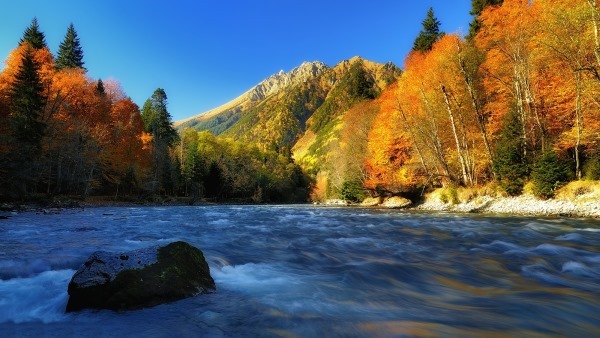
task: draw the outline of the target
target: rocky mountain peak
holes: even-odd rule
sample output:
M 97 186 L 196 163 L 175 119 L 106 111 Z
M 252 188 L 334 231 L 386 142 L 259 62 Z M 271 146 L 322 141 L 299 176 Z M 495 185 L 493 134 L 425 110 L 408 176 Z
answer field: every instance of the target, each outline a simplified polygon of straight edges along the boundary
M 265 98 L 291 86 L 304 82 L 319 75 L 329 67 L 323 63 L 318 61 L 306 62 L 286 73 L 282 70 L 264 80 L 253 88 L 247 93 L 248 97 L 251 101 L 257 101 Z

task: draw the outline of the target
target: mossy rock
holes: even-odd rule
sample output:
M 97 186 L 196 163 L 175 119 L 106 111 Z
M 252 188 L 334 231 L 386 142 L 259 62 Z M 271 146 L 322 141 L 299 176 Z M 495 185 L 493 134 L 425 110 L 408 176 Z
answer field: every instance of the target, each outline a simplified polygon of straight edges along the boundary
M 157 246 L 119 254 L 104 252 L 95 252 L 74 275 L 68 287 L 69 299 L 66 312 L 76 311 L 86 308 L 120 310 L 129 310 L 152 306 L 185 298 L 202 293 L 206 293 L 216 290 L 215 285 L 204 257 L 202 251 L 181 240 L 162 247 Z

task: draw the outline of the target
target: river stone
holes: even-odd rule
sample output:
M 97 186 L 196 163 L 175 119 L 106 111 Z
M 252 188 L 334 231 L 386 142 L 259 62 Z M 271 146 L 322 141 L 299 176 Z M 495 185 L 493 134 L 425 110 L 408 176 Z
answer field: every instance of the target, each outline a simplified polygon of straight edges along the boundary
M 361 206 L 368 207 L 373 207 L 377 206 L 381 204 L 383 199 L 380 197 L 367 197 L 362 201 Z
M 76 311 L 86 308 L 120 310 L 129 310 L 152 306 L 189 297 L 202 293 L 208 293 L 216 289 L 214 281 L 211 276 L 209 268 L 201 250 L 181 241 L 177 241 L 164 246 L 155 246 L 123 253 L 114 253 L 99 251 L 92 254 L 73 276 L 68 286 L 69 299 L 66 310 L 68 312 Z
M 404 208 L 408 207 L 413 204 L 412 203 L 411 201 L 405 198 L 398 196 L 394 196 L 392 197 L 386 198 L 382 205 L 384 207 L 393 209 L 398 208 Z

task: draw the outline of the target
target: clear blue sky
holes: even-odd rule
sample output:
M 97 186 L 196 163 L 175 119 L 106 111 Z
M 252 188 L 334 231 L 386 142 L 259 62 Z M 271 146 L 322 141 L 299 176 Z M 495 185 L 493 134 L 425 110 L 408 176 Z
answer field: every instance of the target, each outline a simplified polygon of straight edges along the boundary
M 470 0 L 370 0 L 366 1 L 340 0 L 254 0 L 250 1 L 206 0 L 139 1 L 135 0 L 72 1 L 60 0 L 19 0 L 2 3 L 0 13 L 0 58 L 5 59 L 18 42 L 32 18 L 36 16 L 52 52 L 56 52 L 69 24 L 73 23 L 78 33 L 84 52 L 85 65 L 91 77 L 104 79 L 113 78 L 119 81 L 128 95 L 141 106 L 157 87 L 164 88 L 169 98 L 169 110 L 175 121 L 206 111 L 229 101 L 270 75 L 282 69 L 288 71 L 306 61 L 319 60 L 331 66 L 357 55 L 376 62 L 392 62 L 401 67 L 404 59 L 420 29 L 428 8 L 432 6 L 446 33 L 460 32 L 464 34 L 468 31 Z

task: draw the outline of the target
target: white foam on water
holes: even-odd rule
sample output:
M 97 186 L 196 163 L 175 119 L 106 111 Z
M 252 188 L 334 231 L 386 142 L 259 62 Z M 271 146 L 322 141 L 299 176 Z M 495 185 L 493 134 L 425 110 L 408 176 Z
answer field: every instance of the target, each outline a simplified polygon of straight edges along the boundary
M 16 278 L 5 280 L 0 280 L 0 323 L 9 322 L 20 323 L 25 322 L 40 321 L 44 323 L 54 322 L 63 320 L 69 316 L 65 314 L 65 310 L 68 299 L 67 288 L 69 282 L 75 271 L 73 270 L 55 270 L 51 271 L 46 271 L 29 278 Z
M 288 313 L 327 313 L 338 306 L 331 303 L 327 295 L 323 294 L 318 286 L 325 280 L 323 276 L 306 275 L 287 271 L 278 265 L 259 263 L 250 263 L 241 265 L 227 266 L 210 270 L 218 289 L 242 293 L 260 303 L 271 306 Z
M 259 264 L 251 263 L 242 265 L 224 266 L 211 272 L 217 285 L 222 285 L 228 288 L 268 292 L 275 287 L 281 287 L 301 283 L 297 276 L 293 276 L 282 272 L 272 265 L 260 263 Z
M 585 229 L 580 229 L 581 231 L 594 232 L 600 232 L 600 228 L 583 228 Z
M 5 278 L 26 277 L 46 271 L 51 269 L 50 262 L 42 259 L 34 259 L 29 261 L 25 260 L 12 260 L 4 261 L 0 262 L 0 278 Z

